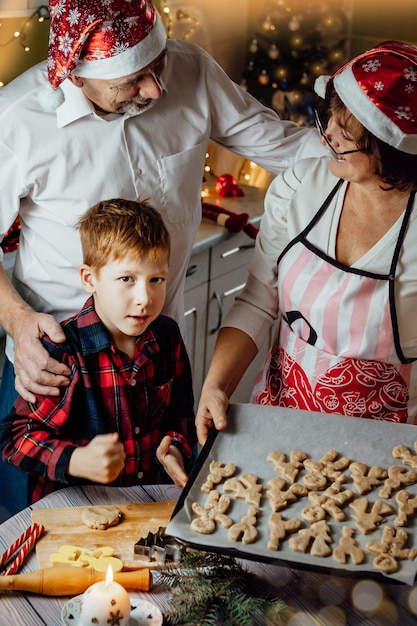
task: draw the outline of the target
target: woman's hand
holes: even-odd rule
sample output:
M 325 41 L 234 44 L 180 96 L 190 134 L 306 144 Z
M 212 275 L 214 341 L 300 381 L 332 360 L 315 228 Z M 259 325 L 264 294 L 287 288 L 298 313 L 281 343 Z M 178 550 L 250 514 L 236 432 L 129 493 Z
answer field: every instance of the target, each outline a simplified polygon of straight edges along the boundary
M 224 391 L 216 387 L 211 387 L 209 384 L 205 384 L 202 390 L 195 420 L 198 441 L 201 446 L 204 445 L 210 431 L 213 426 L 220 431 L 225 429 L 227 425 L 227 421 L 226 414 L 229 403 L 228 397 Z

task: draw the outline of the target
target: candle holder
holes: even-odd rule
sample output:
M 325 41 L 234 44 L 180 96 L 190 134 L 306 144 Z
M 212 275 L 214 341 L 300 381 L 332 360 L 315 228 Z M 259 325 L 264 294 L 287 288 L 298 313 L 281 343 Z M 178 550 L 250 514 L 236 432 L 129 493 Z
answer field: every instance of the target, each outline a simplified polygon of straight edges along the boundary
M 109 564 L 105 581 L 95 583 L 88 588 L 83 595 L 82 602 L 80 620 L 80 626 L 90 626 L 93 624 L 97 626 L 106 626 L 109 624 L 118 624 L 118 626 L 124 626 L 128 623 L 131 611 L 130 606 L 130 598 L 123 586 L 113 581 L 113 570 Z
M 163 622 L 163 615 L 157 606 L 147 600 L 139 598 L 130 598 L 130 617 L 127 626 L 162 626 Z M 68 601 L 64 606 L 61 613 L 62 621 L 65 626 L 81 626 L 81 613 L 83 596 L 80 595 Z M 119 624 L 117 620 L 113 624 Z

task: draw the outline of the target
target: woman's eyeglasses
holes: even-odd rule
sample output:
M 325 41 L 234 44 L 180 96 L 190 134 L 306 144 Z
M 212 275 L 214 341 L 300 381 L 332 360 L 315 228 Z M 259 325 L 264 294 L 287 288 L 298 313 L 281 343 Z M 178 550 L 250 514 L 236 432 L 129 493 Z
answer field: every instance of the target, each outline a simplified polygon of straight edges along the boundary
M 322 111 L 318 109 L 314 109 L 314 114 L 315 122 L 317 129 L 324 140 L 331 153 L 331 155 L 337 159 L 336 157 L 364 151 L 364 148 L 338 152 L 334 149 L 331 143 L 326 136 L 325 132 L 327 128 L 329 117 L 326 112 Z

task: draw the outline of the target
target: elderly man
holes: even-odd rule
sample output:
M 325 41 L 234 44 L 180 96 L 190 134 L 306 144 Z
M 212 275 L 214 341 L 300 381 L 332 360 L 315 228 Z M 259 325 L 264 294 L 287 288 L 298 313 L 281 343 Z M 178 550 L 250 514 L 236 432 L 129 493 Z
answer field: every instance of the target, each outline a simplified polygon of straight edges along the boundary
M 186 270 L 201 217 L 201 184 L 207 146 L 210 139 L 276 173 L 296 160 L 322 151 L 317 133 L 280 119 L 237 86 L 204 50 L 187 42 L 167 40 L 161 20 L 149 0 L 90 0 L 52 0 L 48 62 L 34 66 L 0 91 L 0 233 L 6 233 L 18 214 L 21 219 L 21 236 L 12 286 L 0 262 L 0 323 L 7 332 L 6 360 L 0 394 L 0 417 L 8 413 L 18 392 L 29 402 L 36 402 L 36 394 L 58 395 L 68 382 L 69 370 L 48 356 L 39 339 L 47 334 L 55 341 L 64 341 L 58 322 L 80 309 L 84 298 L 77 271 L 81 261 L 81 248 L 75 224 L 84 211 L 99 200 L 115 197 L 130 199 L 145 197 L 161 212 L 171 235 L 172 251 L 165 312 L 183 325 L 183 289 Z M 10 514 L 25 505 L 25 495 L 13 505 L 17 491 L 15 478 L 2 478 L 3 471 L 14 469 L 0 466 L 0 486 L 10 483 L 11 492 L 0 498 L 0 503 Z

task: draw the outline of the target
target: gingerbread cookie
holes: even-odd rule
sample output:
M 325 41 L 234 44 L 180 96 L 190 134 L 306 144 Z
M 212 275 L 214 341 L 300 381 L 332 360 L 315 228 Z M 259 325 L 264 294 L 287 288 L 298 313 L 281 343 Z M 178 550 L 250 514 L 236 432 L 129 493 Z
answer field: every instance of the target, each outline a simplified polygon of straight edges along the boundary
M 332 541 L 330 534 L 330 529 L 325 519 L 312 524 L 310 528 L 299 530 L 296 537 L 291 537 L 289 540 L 289 544 L 290 548 L 297 552 L 301 552 L 305 553 L 309 551 L 312 556 L 323 557 L 329 556 L 332 552 L 330 545 Z
M 206 480 L 201 487 L 201 492 L 209 493 L 214 487 L 222 482 L 224 478 L 228 478 L 234 475 L 236 470 L 236 466 L 232 463 L 224 464 L 218 461 L 212 461 L 209 466 L 209 470 L 210 472 Z
M 223 491 L 227 493 L 232 492 L 235 494 L 235 498 L 244 500 L 248 504 L 259 508 L 261 500 L 263 488 L 262 484 L 258 483 L 258 476 L 249 473 L 247 474 L 243 474 L 238 478 L 231 478 L 226 480 L 223 487 Z
M 387 478 L 387 471 L 379 466 L 373 466 L 369 468 L 366 464 L 358 462 L 352 462 L 349 467 L 356 490 L 361 495 L 368 493 L 381 484 L 383 479 Z
M 333 551 L 333 556 L 335 560 L 342 564 L 346 563 L 348 556 L 356 566 L 365 560 L 365 553 L 362 551 L 354 537 L 354 528 L 345 525 L 342 529 L 342 535 L 337 545 Z
M 384 480 L 384 485 L 379 492 L 379 496 L 383 498 L 390 498 L 393 492 L 405 486 L 409 486 L 417 482 L 417 473 L 412 470 L 407 471 L 404 467 L 398 466 L 390 466 L 388 469 L 388 477 Z
M 398 560 L 414 560 L 417 555 L 417 550 L 404 547 L 408 539 L 408 535 L 404 529 L 396 529 L 390 526 L 386 526 L 383 530 L 382 536 L 380 544 L 369 542 L 366 545 L 366 550 L 376 556 L 373 562 L 375 568 L 386 574 L 395 573 L 399 567 Z
M 280 451 L 275 451 L 267 455 L 267 460 L 273 464 L 274 470 L 291 483 L 293 483 L 298 475 L 299 471 L 303 466 L 303 462 L 308 458 L 306 454 L 299 450 L 294 450 L 290 452 L 290 458 L 289 462 L 286 462 L 284 453 Z
M 333 482 L 337 481 L 342 482 L 346 481 L 343 471 L 348 467 L 351 461 L 346 457 L 337 458 L 339 454 L 334 450 L 329 450 L 318 463 L 309 459 L 305 460 L 303 464 L 308 473 L 303 479 L 304 484 L 308 489 L 317 491 L 324 488 L 329 481 Z
M 285 538 L 288 533 L 298 530 L 301 526 L 301 520 L 295 517 L 285 521 L 278 512 L 276 512 L 271 514 L 268 520 L 268 524 L 270 531 L 269 541 L 266 547 L 270 550 L 279 550 L 281 541 Z
M 293 483 L 288 486 L 284 478 L 275 477 L 267 481 L 269 488 L 266 492 L 271 509 L 275 512 L 284 508 L 289 504 L 308 494 L 307 488 L 299 483 Z
M 204 506 L 197 502 L 192 503 L 191 508 L 198 516 L 198 518 L 192 520 L 191 527 L 194 531 L 204 534 L 210 534 L 214 532 L 218 523 L 227 528 L 231 526 L 232 522 L 231 518 L 225 514 L 230 506 L 230 497 L 223 494 L 221 496 L 218 491 L 212 490 L 208 496 Z
M 232 525 L 228 531 L 228 537 L 230 540 L 235 542 L 240 541 L 244 544 L 251 544 L 256 540 L 258 533 L 256 526 L 257 522 L 257 516 L 259 512 L 259 509 L 255 507 L 250 507 L 248 514 L 242 517 L 241 521 Z
M 393 513 L 394 509 L 388 504 L 379 500 L 372 504 L 371 508 L 368 512 L 369 504 L 367 497 L 355 499 L 349 506 L 356 512 L 352 516 L 356 521 L 357 528 L 364 534 L 374 531 L 380 524 L 384 522 L 384 517 Z

